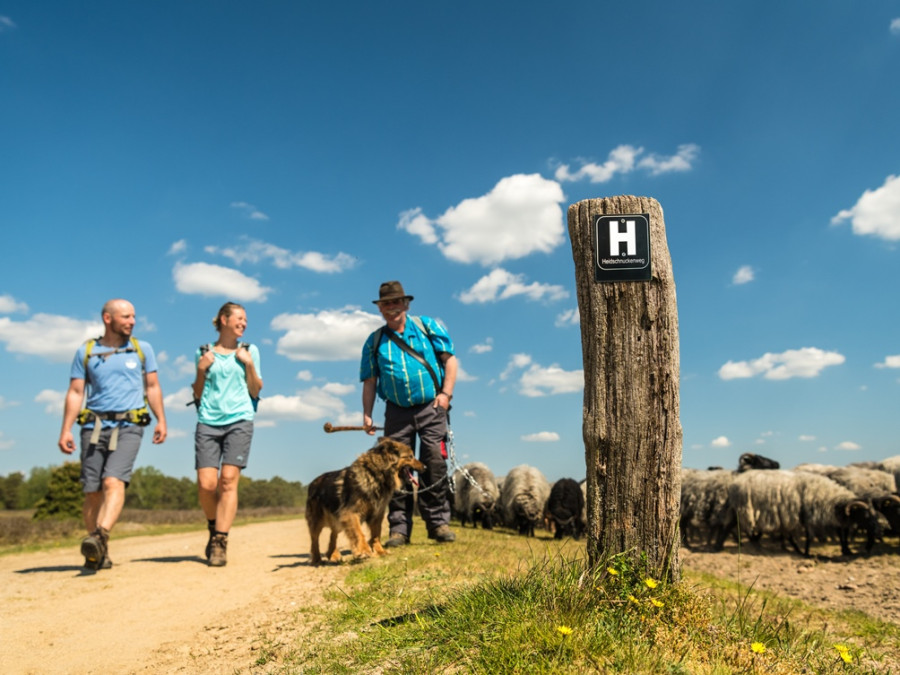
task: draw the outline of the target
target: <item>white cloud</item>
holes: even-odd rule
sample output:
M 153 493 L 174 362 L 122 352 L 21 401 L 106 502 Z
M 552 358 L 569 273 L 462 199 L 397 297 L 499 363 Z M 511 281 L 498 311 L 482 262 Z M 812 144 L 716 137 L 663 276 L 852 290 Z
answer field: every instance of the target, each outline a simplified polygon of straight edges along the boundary
M 740 285 L 755 281 L 755 271 L 750 265 L 745 265 L 740 267 L 734 275 L 732 281 L 734 285 Z
M 891 21 L 890 26 L 890 32 L 895 35 L 900 35 L 900 18 L 896 18 Z
M 525 442 L 555 442 L 560 440 L 559 434 L 555 432 L 542 431 L 540 432 L 524 435 L 519 438 Z
M 309 382 L 313 380 L 313 375 L 311 371 L 307 370 L 301 370 L 296 374 L 296 379 L 303 381 Z
M 729 439 L 725 436 L 719 436 L 710 442 L 711 447 L 720 448 L 730 447 L 731 443 Z
M 457 382 L 471 382 L 479 380 L 477 377 L 472 375 L 465 370 L 460 363 L 458 363 L 457 378 Z
M 630 173 L 636 168 L 648 171 L 651 175 L 690 170 L 700 150 L 699 146 L 692 144 L 684 144 L 679 146 L 676 154 L 671 156 L 661 156 L 652 153 L 641 158 L 644 153 L 643 148 L 626 145 L 621 145 L 613 149 L 604 163 L 583 162 L 580 168 L 573 172 L 568 165 L 562 165 L 555 171 L 555 178 L 561 182 L 589 179 L 591 183 L 606 183 L 617 175 Z
M 20 405 L 18 401 L 11 401 L 7 400 L 4 396 L 0 395 L 0 410 L 3 410 Z
M 182 377 L 191 376 L 196 374 L 196 365 L 193 358 L 190 358 L 180 354 L 172 363 L 172 368 L 174 369 L 176 377 Z
M 761 357 L 752 361 L 728 362 L 719 369 L 718 374 L 721 379 L 727 380 L 753 377 L 759 375 L 771 380 L 784 380 L 796 377 L 807 378 L 817 377 L 827 367 L 843 364 L 846 357 L 836 352 L 827 352 L 817 348 L 805 347 L 798 350 L 788 350 L 780 354 L 766 353 Z
M 670 156 L 660 156 L 652 154 L 641 160 L 638 165 L 641 168 L 649 170 L 652 175 L 659 175 L 664 173 L 677 172 L 681 172 L 690 170 L 694 161 L 697 157 L 700 151 L 700 147 L 695 144 L 685 144 L 678 146 L 677 154 Z
M 420 238 L 425 244 L 437 245 L 446 258 L 462 263 L 479 263 L 486 266 L 497 264 L 505 260 L 522 258 L 533 253 L 549 253 L 564 242 L 563 215 L 560 204 L 565 198 L 560 185 L 537 174 L 526 175 L 518 174 L 501 179 L 489 193 L 480 197 L 467 199 L 448 209 L 434 221 L 421 214 L 421 209 L 413 209 L 402 213 L 397 227 Z
M 505 369 L 500 375 L 500 380 L 505 380 L 517 370 L 525 368 L 532 363 L 531 355 L 519 353 L 521 354 L 513 354 L 510 358 L 510 360 Z
M 491 352 L 493 349 L 493 338 L 487 337 L 484 343 L 480 344 L 476 344 L 469 348 L 469 353 L 482 354 Z
M 806 434 L 798 436 L 798 440 L 802 442 L 812 442 L 816 440 L 816 437 L 812 435 L 804 435 Z
M 335 310 L 326 310 L 313 314 L 293 314 L 283 313 L 273 318 L 269 326 L 274 330 L 286 332 L 277 342 L 276 353 L 294 361 L 321 361 L 360 360 L 362 347 L 369 334 L 384 324 L 382 317 L 352 307 Z
M 263 422 L 277 419 L 312 421 L 329 417 L 338 417 L 338 423 L 344 423 L 349 417 L 356 421 L 350 423 L 361 424 L 362 416 L 361 412 L 357 412 L 354 416 L 346 412 L 346 403 L 338 396 L 346 393 L 342 385 L 337 385 L 337 390 L 329 385 L 322 387 L 312 387 L 308 389 L 299 391 L 292 396 L 278 394 L 264 397 L 259 401 L 258 416 Z
M 577 307 L 572 309 L 566 310 L 556 316 L 555 326 L 560 327 L 576 326 L 580 324 L 580 312 Z
M 16 301 L 14 297 L 8 294 L 0 295 L 0 313 L 7 314 L 21 312 L 27 312 L 29 308 L 26 303 Z
M 5 32 L 3 31 L 11 30 L 17 27 L 15 23 L 7 16 L 0 16 L 0 33 Z
M 167 414 L 171 414 L 173 411 L 177 413 L 188 412 L 195 412 L 196 408 L 188 406 L 189 402 L 193 401 L 194 397 L 193 391 L 190 386 L 185 386 L 174 392 L 164 396 L 164 406 Z
M 524 275 L 511 273 L 504 269 L 497 268 L 481 278 L 469 289 L 459 294 L 458 299 L 465 304 L 494 302 L 508 299 L 518 296 L 524 296 L 528 299 L 536 301 L 545 300 L 552 301 L 566 298 L 570 295 L 562 286 L 556 285 L 542 284 L 535 282 L 526 285 Z
M 222 248 L 214 246 L 204 247 L 207 253 L 221 255 L 231 259 L 239 265 L 245 262 L 256 264 L 268 260 L 278 269 L 289 269 L 293 267 L 298 267 L 321 273 L 338 273 L 356 267 L 357 259 L 350 255 L 342 252 L 332 255 L 312 251 L 302 252 L 293 252 L 266 242 L 244 238 L 241 245 Z
M 38 313 L 25 321 L 17 322 L 5 317 L 0 317 L 0 341 L 7 342 L 6 351 L 13 353 L 41 356 L 56 362 L 71 361 L 79 345 L 87 340 L 102 334 L 104 329 L 101 321 L 97 320 L 89 321 L 79 320 L 57 315 Z
M 519 390 L 522 395 L 529 397 L 537 397 L 578 392 L 583 390 L 584 382 L 583 370 L 566 371 L 555 364 L 545 367 L 532 363 L 519 379 Z
M 235 201 L 230 204 L 231 208 L 239 210 L 246 217 L 252 220 L 257 220 L 268 221 L 269 217 L 253 205 L 242 201 Z
M 893 355 L 891 356 L 886 356 L 884 362 L 875 364 L 875 368 L 900 368 L 900 355 Z
M 0 451 L 11 450 L 15 445 L 15 441 L 10 439 L 6 439 L 4 432 L 0 431 Z M 0 28 L 0 32 L 2 32 L 2 28 Z
M 184 253 L 187 249 L 187 243 L 185 239 L 182 239 L 172 243 L 167 253 L 169 255 L 179 255 Z
M 506 380 L 519 371 L 523 371 L 519 378 L 517 385 L 520 394 L 528 397 L 539 397 L 583 391 L 584 381 L 583 370 L 567 371 L 555 364 L 545 367 L 533 362 L 532 357 L 527 354 L 515 354 L 510 357 L 509 363 L 500 376 L 500 380 Z
M 846 220 L 851 220 L 853 232 L 858 235 L 870 235 L 882 238 L 886 240 L 900 240 L 900 176 L 890 175 L 886 180 L 883 186 L 872 191 L 866 190 L 853 207 L 847 210 L 843 210 L 833 217 L 831 222 L 834 226 Z
M 206 263 L 200 262 L 188 264 L 177 263 L 173 269 L 173 277 L 177 290 L 182 293 L 224 297 L 238 301 L 265 301 L 268 293 L 273 289 L 261 285 L 258 280 L 251 278 L 234 269 Z
M 849 441 L 845 441 L 838 444 L 835 449 L 845 451 L 858 451 L 862 449 L 860 445 L 854 442 Z
M 61 417 L 64 410 L 66 392 L 47 389 L 44 389 L 37 394 L 34 399 L 35 402 L 45 404 L 44 412 L 49 415 Z

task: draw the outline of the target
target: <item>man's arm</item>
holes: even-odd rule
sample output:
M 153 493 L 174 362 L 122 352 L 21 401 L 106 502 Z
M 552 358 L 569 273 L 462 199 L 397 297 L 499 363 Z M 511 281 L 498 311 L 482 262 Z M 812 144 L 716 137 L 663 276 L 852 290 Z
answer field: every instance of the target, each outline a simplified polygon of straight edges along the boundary
M 157 421 L 153 437 L 153 443 L 158 444 L 162 443 L 166 440 L 167 432 L 167 427 L 164 408 L 162 391 L 159 383 L 157 371 L 145 374 L 145 388 L 148 403 Z
M 450 408 L 450 398 L 452 397 L 458 370 L 458 360 L 454 354 L 443 352 L 437 355 L 443 363 L 444 369 L 444 379 L 441 390 L 435 400 L 435 405 L 440 405 L 446 409 Z M 439 395 L 444 393 L 444 396 Z
M 363 381 L 362 399 L 363 413 L 363 425 L 366 429 L 369 435 L 374 435 L 375 431 L 372 416 L 376 395 L 376 378 L 372 377 Z
M 66 454 L 72 454 L 75 449 L 74 437 L 71 429 L 76 420 L 81 408 L 84 395 L 85 380 L 80 378 L 74 378 L 70 380 L 70 385 L 65 397 L 63 422 L 58 444 L 59 449 Z

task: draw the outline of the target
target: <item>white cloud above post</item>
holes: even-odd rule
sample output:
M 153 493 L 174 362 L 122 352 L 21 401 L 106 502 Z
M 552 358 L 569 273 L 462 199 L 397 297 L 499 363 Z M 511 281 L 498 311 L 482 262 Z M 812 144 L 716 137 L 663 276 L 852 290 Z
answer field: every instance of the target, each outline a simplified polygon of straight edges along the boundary
M 418 207 L 402 213 L 397 228 L 418 237 L 425 244 L 437 246 L 446 258 L 458 262 L 493 266 L 506 260 L 523 258 L 534 253 L 549 253 L 564 242 L 563 213 L 560 205 L 565 199 L 562 189 L 558 183 L 535 174 L 518 174 L 501 179 L 490 192 L 482 196 L 466 199 L 434 219 L 427 218 Z

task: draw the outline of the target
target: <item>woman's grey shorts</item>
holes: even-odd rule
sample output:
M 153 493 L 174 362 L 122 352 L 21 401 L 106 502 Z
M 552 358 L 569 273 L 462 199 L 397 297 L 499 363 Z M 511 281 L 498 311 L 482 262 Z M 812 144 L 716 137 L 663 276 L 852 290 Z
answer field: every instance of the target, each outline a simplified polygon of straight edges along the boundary
M 253 432 L 253 422 L 249 420 L 243 420 L 222 426 L 215 426 L 198 423 L 195 434 L 195 468 L 219 468 L 224 464 L 237 466 L 242 469 L 246 468 L 248 459 Z
M 117 450 L 113 451 L 108 450 L 109 441 L 114 428 L 110 427 L 101 431 L 99 442 L 93 445 L 89 442 L 94 428 L 81 428 L 81 482 L 85 493 L 101 491 L 102 480 L 108 477 L 114 477 L 124 482 L 128 486 L 144 431 L 143 427 L 131 425 L 121 425 L 118 430 Z

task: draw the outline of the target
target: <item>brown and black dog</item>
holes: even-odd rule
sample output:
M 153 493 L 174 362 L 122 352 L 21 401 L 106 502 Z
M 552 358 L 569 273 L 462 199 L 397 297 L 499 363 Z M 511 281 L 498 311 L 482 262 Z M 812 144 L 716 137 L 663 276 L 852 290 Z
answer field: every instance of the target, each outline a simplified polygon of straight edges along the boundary
M 306 508 L 306 517 L 311 539 L 311 564 L 318 565 L 322 560 L 319 544 L 319 536 L 323 528 L 329 527 L 331 531 L 326 556 L 331 562 L 340 562 L 341 556 L 337 548 L 337 535 L 343 530 L 349 539 L 353 556 L 357 558 L 387 554 L 380 541 L 381 529 L 391 495 L 402 485 L 400 475 L 410 470 L 423 471 L 426 467 L 416 459 L 411 448 L 405 444 L 386 438 L 379 438 L 376 446 L 359 456 L 349 467 L 320 475 L 309 484 Z M 363 523 L 367 524 L 371 536 L 367 543 L 361 527 Z

